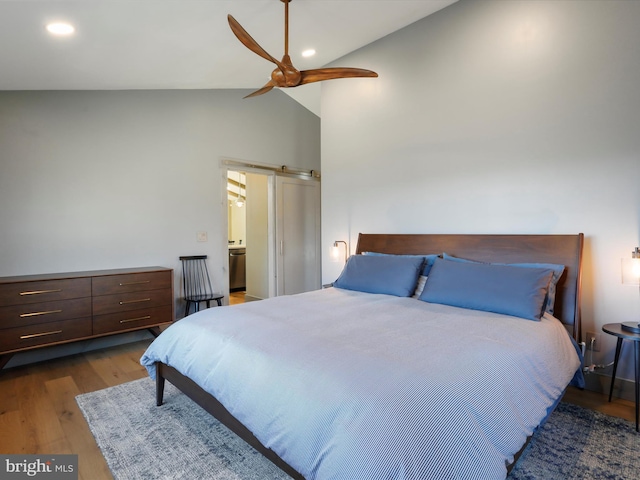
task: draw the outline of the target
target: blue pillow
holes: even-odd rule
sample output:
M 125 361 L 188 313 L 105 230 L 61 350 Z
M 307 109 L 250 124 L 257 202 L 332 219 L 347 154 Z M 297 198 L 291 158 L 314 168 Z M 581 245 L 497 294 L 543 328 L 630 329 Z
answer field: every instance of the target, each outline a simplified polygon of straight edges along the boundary
M 494 265 L 501 265 L 514 266 L 528 268 L 545 268 L 553 270 L 553 275 L 548 290 L 545 305 L 545 311 L 553 315 L 554 313 L 555 300 L 556 296 L 557 285 L 564 271 L 565 265 L 541 263 L 517 263 L 513 264 L 495 263 L 491 263 Z M 449 255 L 447 253 L 443 253 L 442 258 L 453 261 L 463 262 L 482 263 Z
M 524 268 L 509 266 L 467 262 L 454 262 L 441 259 L 437 259 L 432 269 L 424 290 L 419 299 L 428 302 L 499 313 L 538 321 L 541 317 L 549 283 L 553 274 L 552 270 L 541 268 Z
M 375 252 L 363 252 L 362 255 L 377 256 L 397 256 L 408 257 L 421 258 L 424 260 L 424 264 L 423 269 L 421 275 L 428 276 L 431 269 L 435 261 L 435 259 L 439 257 L 439 254 L 417 255 L 391 254 Z
M 342 273 L 334 283 L 334 287 L 371 293 L 377 293 L 393 295 L 403 297 L 408 297 L 412 295 L 415 289 L 418 277 L 422 269 L 423 257 L 393 256 L 379 256 L 353 255 L 349 259 Z

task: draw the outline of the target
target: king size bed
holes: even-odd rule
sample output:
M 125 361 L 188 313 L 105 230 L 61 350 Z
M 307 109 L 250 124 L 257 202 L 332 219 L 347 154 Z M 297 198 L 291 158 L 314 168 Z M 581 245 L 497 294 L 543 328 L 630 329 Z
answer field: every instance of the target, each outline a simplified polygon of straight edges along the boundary
M 174 323 L 153 342 L 140 360 L 157 382 L 157 404 L 162 405 L 165 379 L 172 383 L 292 477 L 310 480 L 405 479 L 504 479 L 530 437 L 554 409 L 570 382 L 581 385 L 581 362 L 576 342 L 580 333 L 580 284 L 583 235 L 444 235 L 360 234 L 356 251 L 332 288 L 202 311 Z

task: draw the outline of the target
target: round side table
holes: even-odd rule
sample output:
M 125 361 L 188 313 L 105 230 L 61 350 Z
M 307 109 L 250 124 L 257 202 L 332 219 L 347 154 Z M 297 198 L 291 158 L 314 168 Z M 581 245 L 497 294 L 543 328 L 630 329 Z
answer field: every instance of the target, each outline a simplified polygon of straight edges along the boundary
M 639 407 L 640 385 L 640 333 L 636 333 L 623 329 L 621 323 L 611 323 L 603 326 L 602 329 L 605 333 L 616 336 L 617 341 L 612 378 L 610 387 L 609 398 L 609 402 L 611 401 L 618 363 L 623 340 L 631 340 L 634 344 L 635 374 L 635 407 L 636 431 L 639 431 Z

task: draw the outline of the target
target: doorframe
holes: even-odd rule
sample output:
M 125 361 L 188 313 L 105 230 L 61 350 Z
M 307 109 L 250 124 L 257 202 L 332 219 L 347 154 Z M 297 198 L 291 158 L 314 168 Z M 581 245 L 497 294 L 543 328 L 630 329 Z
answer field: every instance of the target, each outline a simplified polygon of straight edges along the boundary
M 266 175 L 268 183 L 268 228 L 268 272 L 269 278 L 268 287 L 269 297 L 276 296 L 278 290 L 277 263 L 278 248 L 276 242 L 276 176 L 292 177 L 312 181 L 319 181 L 321 177 L 320 172 L 316 170 L 307 170 L 288 167 L 284 165 L 280 166 L 247 161 L 226 157 L 220 157 L 222 189 L 222 217 L 224 224 L 222 244 L 226 251 L 222 254 L 225 259 L 224 265 L 226 266 L 225 277 L 226 293 L 228 297 L 230 291 L 229 280 L 228 228 L 229 226 L 227 184 L 229 171 L 245 172 Z

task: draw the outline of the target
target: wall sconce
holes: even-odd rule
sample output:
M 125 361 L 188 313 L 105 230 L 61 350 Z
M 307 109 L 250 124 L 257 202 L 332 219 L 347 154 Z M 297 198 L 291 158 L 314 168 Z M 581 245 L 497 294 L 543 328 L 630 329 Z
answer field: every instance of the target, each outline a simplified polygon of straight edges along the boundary
M 623 285 L 640 286 L 640 247 L 637 247 L 632 253 L 630 258 L 622 258 L 622 281 Z M 626 322 L 622 322 L 622 329 L 635 333 L 640 333 L 640 322 L 636 321 Z
M 349 248 L 347 242 L 343 241 L 334 241 L 331 253 L 331 256 L 334 261 L 337 261 L 339 257 L 339 245 L 340 243 L 344 244 L 344 262 L 346 263 L 348 259 L 349 253 Z
M 640 247 L 636 247 L 636 248 L 631 254 L 631 258 L 622 258 L 622 283 L 625 285 L 640 285 Z

